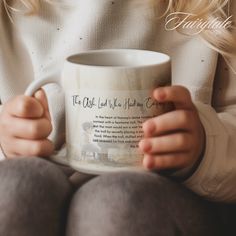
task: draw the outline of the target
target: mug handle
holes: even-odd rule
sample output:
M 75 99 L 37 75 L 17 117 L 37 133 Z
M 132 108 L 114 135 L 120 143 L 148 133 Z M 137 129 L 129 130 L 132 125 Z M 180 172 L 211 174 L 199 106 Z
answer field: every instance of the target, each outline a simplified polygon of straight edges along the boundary
M 27 88 L 24 94 L 26 96 L 33 96 L 35 92 L 43 86 L 50 83 L 54 83 L 60 85 L 59 83 L 60 82 L 56 80 L 51 78 L 47 78 L 40 80 L 36 80 L 31 83 Z

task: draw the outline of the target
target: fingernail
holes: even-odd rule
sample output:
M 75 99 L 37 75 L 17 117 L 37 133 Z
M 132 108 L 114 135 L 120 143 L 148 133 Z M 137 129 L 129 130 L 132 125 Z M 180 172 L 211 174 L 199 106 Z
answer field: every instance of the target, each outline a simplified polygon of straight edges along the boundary
M 152 156 L 150 155 L 144 155 L 143 164 L 144 167 L 148 169 L 153 169 L 154 165 L 154 161 Z
M 149 121 L 148 121 L 143 124 L 143 128 L 144 134 L 148 136 L 154 133 L 155 129 L 155 124 L 153 122 Z
M 139 144 L 140 149 L 144 152 L 148 152 L 152 149 L 152 145 L 150 141 L 146 140 L 141 140 Z
M 165 99 L 165 91 L 164 93 L 163 89 L 159 88 L 155 90 L 154 93 L 154 98 L 158 100 L 159 101 L 161 101 Z

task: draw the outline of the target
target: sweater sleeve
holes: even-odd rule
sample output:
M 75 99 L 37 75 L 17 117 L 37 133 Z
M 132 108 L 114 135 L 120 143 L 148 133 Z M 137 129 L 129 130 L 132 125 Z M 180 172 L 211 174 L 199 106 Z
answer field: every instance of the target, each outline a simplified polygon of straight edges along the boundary
M 205 129 L 206 137 L 206 147 L 205 154 L 198 168 L 195 172 L 184 184 L 195 192 L 211 200 L 226 202 L 236 202 L 236 190 L 235 186 L 236 180 L 236 106 L 236 76 L 231 67 L 234 63 L 232 60 L 228 65 L 221 56 L 219 58 L 214 87 L 213 102 L 212 106 L 200 103 L 196 103 L 202 123 Z
M 222 56 L 219 56 L 217 68 L 214 83 L 212 102 L 212 106 L 201 103 L 195 103 L 198 110 L 201 121 L 205 129 L 206 137 L 206 145 L 205 154 L 198 168 L 194 173 L 184 184 L 193 191 L 211 200 L 216 201 L 232 203 L 236 203 L 236 190 L 235 186 L 236 180 L 236 71 L 236 60 L 235 56 L 231 59 L 226 61 Z M 236 11 L 236 2 L 231 2 L 231 11 L 235 22 L 236 19 L 235 15 Z

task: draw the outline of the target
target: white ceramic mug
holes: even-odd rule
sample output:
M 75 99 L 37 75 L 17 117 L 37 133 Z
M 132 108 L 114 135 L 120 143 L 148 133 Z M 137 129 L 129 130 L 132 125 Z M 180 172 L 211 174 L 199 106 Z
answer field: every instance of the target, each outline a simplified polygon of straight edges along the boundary
M 130 49 L 110 49 L 105 50 L 100 50 L 90 51 L 71 56 L 66 60 L 62 75 L 61 81 L 55 81 L 49 78 L 43 80 L 35 81 L 26 90 L 25 95 L 31 96 L 42 86 L 48 83 L 58 83 L 63 89 L 65 93 L 66 121 L 66 138 L 67 154 L 66 156 L 68 164 L 80 171 L 90 173 L 103 173 L 109 171 L 123 170 L 140 168 L 143 155 L 138 151 L 138 143 L 143 136 L 142 127 L 142 123 L 147 119 L 163 113 L 169 110 L 169 105 L 160 104 L 151 98 L 151 94 L 154 89 L 160 86 L 170 85 L 171 81 L 171 66 L 170 57 L 161 53 L 150 51 Z

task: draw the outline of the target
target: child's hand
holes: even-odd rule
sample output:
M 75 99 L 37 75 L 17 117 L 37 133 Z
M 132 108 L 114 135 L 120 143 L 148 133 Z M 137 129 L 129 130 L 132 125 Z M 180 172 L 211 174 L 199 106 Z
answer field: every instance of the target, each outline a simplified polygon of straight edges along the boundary
M 4 153 L 7 157 L 15 157 L 44 156 L 48 156 L 53 152 L 54 148 L 53 143 L 47 139 L 48 135 L 51 133 L 52 129 L 48 107 L 47 99 L 43 90 L 38 90 L 40 91 L 36 92 L 34 97 L 20 96 L 15 97 L 3 105 L 2 111 L 0 115 L 0 141 L 2 149 Z
M 197 111 L 191 99 L 190 93 L 186 88 L 179 86 L 173 86 L 167 87 L 158 88 L 154 91 L 153 95 L 156 100 L 161 103 L 170 102 L 174 103 L 175 110 L 172 111 L 146 121 L 143 125 L 144 135 L 144 139 L 140 141 L 139 145 L 140 149 L 144 154 L 143 165 L 149 169 L 163 170 L 172 169 L 177 170 L 193 166 L 198 160 L 200 158 L 205 146 L 205 136 L 204 129 L 199 118 Z

